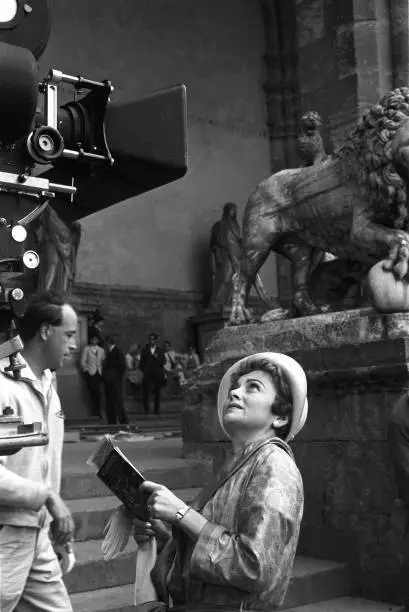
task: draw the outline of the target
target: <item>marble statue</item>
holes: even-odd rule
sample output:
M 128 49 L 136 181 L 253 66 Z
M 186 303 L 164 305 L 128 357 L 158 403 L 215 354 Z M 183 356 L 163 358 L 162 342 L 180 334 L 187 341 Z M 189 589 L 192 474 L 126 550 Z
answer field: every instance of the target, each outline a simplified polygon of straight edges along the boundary
M 76 270 L 76 259 L 81 236 L 81 226 L 77 221 L 69 226 L 63 221 L 51 206 L 47 206 L 43 213 L 33 227 L 34 234 L 40 258 L 36 291 L 40 292 L 52 289 L 64 292 L 70 292 L 75 278 Z
M 212 226 L 210 244 L 211 259 L 213 284 L 211 297 L 208 306 L 209 311 L 210 310 L 231 304 L 232 288 L 232 278 L 234 272 L 238 272 L 241 253 L 241 235 L 240 228 L 237 218 L 237 205 L 231 202 L 229 202 L 224 205 L 221 219 Z
M 300 118 L 300 130 L 297 139 L 297 150 L 303 166 L 310 166 L 321 163 L 328 157 L 326 153 L 325 148 L 321 134 L 322 120 L 319 114 L 314 111 L 309 111 Z
M 261 182 L 248 200 L 243 218 L 242 251 L 239 270 L 233 279 L 234 291 L 230 323 L 234 325 L 252 321 L 247 306 L 247 298 L 255 277 L 271 251 L 284 256 L 292 263 L 292 314 L 304 316 L 327 311 L 325 305 L 315 303 L 309 293 L 308 281 L 315 254 L 328 252 L 340 259 L 360 263 L 364 271 L 385 259 L 384 268 L 392 273 L 397 280 L 405 279 L 408 273 L 409 249 L 407 191 L 409 176 L 409 88 L 399 88 L 387 94 L 364 114 L 345 141 L 334 154 L 313 165 L 280 171 Z

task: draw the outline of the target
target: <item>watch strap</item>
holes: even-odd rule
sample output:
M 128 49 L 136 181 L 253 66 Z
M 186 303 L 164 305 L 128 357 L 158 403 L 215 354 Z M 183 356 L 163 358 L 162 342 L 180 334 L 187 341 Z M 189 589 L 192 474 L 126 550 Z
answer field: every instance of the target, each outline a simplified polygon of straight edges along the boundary
M 190 506 L 186 505 L 178 509 L 176 513 L 176 521 L 179 522 L 183 519 L 185 515 L 188 511 L 190 508 Z

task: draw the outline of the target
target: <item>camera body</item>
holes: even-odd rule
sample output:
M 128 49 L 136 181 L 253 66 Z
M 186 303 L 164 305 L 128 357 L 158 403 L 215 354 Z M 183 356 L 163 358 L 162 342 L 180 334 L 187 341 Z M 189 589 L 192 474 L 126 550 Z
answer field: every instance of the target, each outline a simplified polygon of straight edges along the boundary
M 0 9 L 0 168 L 0 359 L 9 358 L 8 369 L 16 378 L 20 377 L 21 365 L 17 356 L 23 345 L 17 333 L 18 319 L 24 315 L 27 295 L 51 288 L 69 292 L 75 277 L 75 261 L 81 234 L 78 220 L 99 210 L 181 178 L 187 172 L 187 130 L 186 89 L 184 85 L 177 85 L 124 104 L 112 102 L 114 88 L 110 80 L 98 81 L 52 69 L 43 79 L 39 79 L 37 62 L 47 45 L 51 30 L 51 0 L 1 0 Z M 59 106 L 59 88 L 72 87 L 72 100 Z M 64 275 L 56 272 L 63 258 Z M 26 441 L 24 445 L 44 442 Z

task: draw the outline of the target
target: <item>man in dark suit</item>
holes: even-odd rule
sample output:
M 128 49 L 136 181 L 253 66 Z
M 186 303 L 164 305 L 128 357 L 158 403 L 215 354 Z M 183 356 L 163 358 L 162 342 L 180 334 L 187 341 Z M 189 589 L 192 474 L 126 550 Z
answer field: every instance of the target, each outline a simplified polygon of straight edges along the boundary
M 108 336 L 106 355 L 102 373 L 104 382 L 106 402 L 107 419 L 109 424 L 116 424 L 117 420 L 121 424 L 128 424 L 128 420 L 125 413 L 124 404 L 124 395 L 123 391 L 124 385 L 124 377 L 126 370 L 126 364 L 125 357 L 121 350 L 116 346 L 114 338 Z
M 143 394 L 143 401 L 145 414 L 149 413 L 149 402 L 150 392 L 153 387 L 154 393 L 154 413 L 158 415 L 160 411 L 160 397 L 161 389 L 166 383 L 166 373 L 164 367 L 166 361 L 164 351 L 157 344 L 158 334 L 152 332 L 149 336 L 149 343 L 142 349 L 140 362 L 139 366 L 144 375 L 142 384 Z

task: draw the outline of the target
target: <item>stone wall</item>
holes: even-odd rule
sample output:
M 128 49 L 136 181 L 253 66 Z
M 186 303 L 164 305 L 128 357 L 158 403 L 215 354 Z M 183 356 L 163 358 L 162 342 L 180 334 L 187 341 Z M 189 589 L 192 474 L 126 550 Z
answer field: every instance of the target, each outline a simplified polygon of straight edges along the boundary
M 404 549 L 407 544 L 403 511 L 399 506 L 386 436 L 387 421 L 391 408 L 402 393 L 408 390 L 407 366 L 409 345 L 407 339 L 373 343 L 360 347 L 325 348 L 318 351 L 298 351 L 291 353 L 309 372 L 309 402 L 311 407 L 307 426 L 292 445 L 303 477 L 305 489 L 305 508 L 299 546 L 299 553 L 348 563 L 354 593 L 370 598 L 399 603 L 399 586 Z
M 208 245 L 211 225 L 220 217 L 223 203 L 230 200 L 237 202 L 240 212 L 257 183 L 269 173 L 269 147 L 265 119 L 265 100 L 261 85 L 265 44 L 261 11 L 258 3 L 245 0 L 165 0 L 103 2 L 99 0 L 54 0 L 54 27 L 50 43 L 41 61 L 41 74 L 53 66 L 70 74 L 81 74 L 97 80 L 109 78 L 115 86 L 113 102 L 128 101 L 155 90 L 183 82 L 187 85 L 189 167 L 188 174 L 182 180 L 119 204 L 83 220 L 83 236 L 78 262 L 78 282 L 206 292 L 209 288 L 209 268 Z M 275 291 L 275 269 L 272 263 L 264 274 L 269 290 Z
M 367 107 L 373 104 L 392 87 L 392 75 L 389 14 L 389 2 L 385 0 L 375 0 L 368 2 L 355 2 L 351 0 L 298 0 L 296 4 L 296 13 L 298 52 L 298 70 L 301 104 L 301 111 L 316 110 L 323 116 L 328 141 L 339 142 L 346 128 L 350 127 Z
M 197 314 L 201 306 L 202 295 L 194 292 L 171 290 L 149 290 L 141 288 L 82 283 L 75 286 L 72 302 L 80 314 L 86 314 L 91 312 L 96 308 L 100 309 L 105 321 L 104 333 L 115 335 L 118 345 L 125 351 L 135 342 L 144 345 L 150 332 L 157 332 L 160 336 L 160 344 L 166 339 L 170 341 L 176 350 L 184 350 L 187 344 L 192 338 L 188 318 Z

